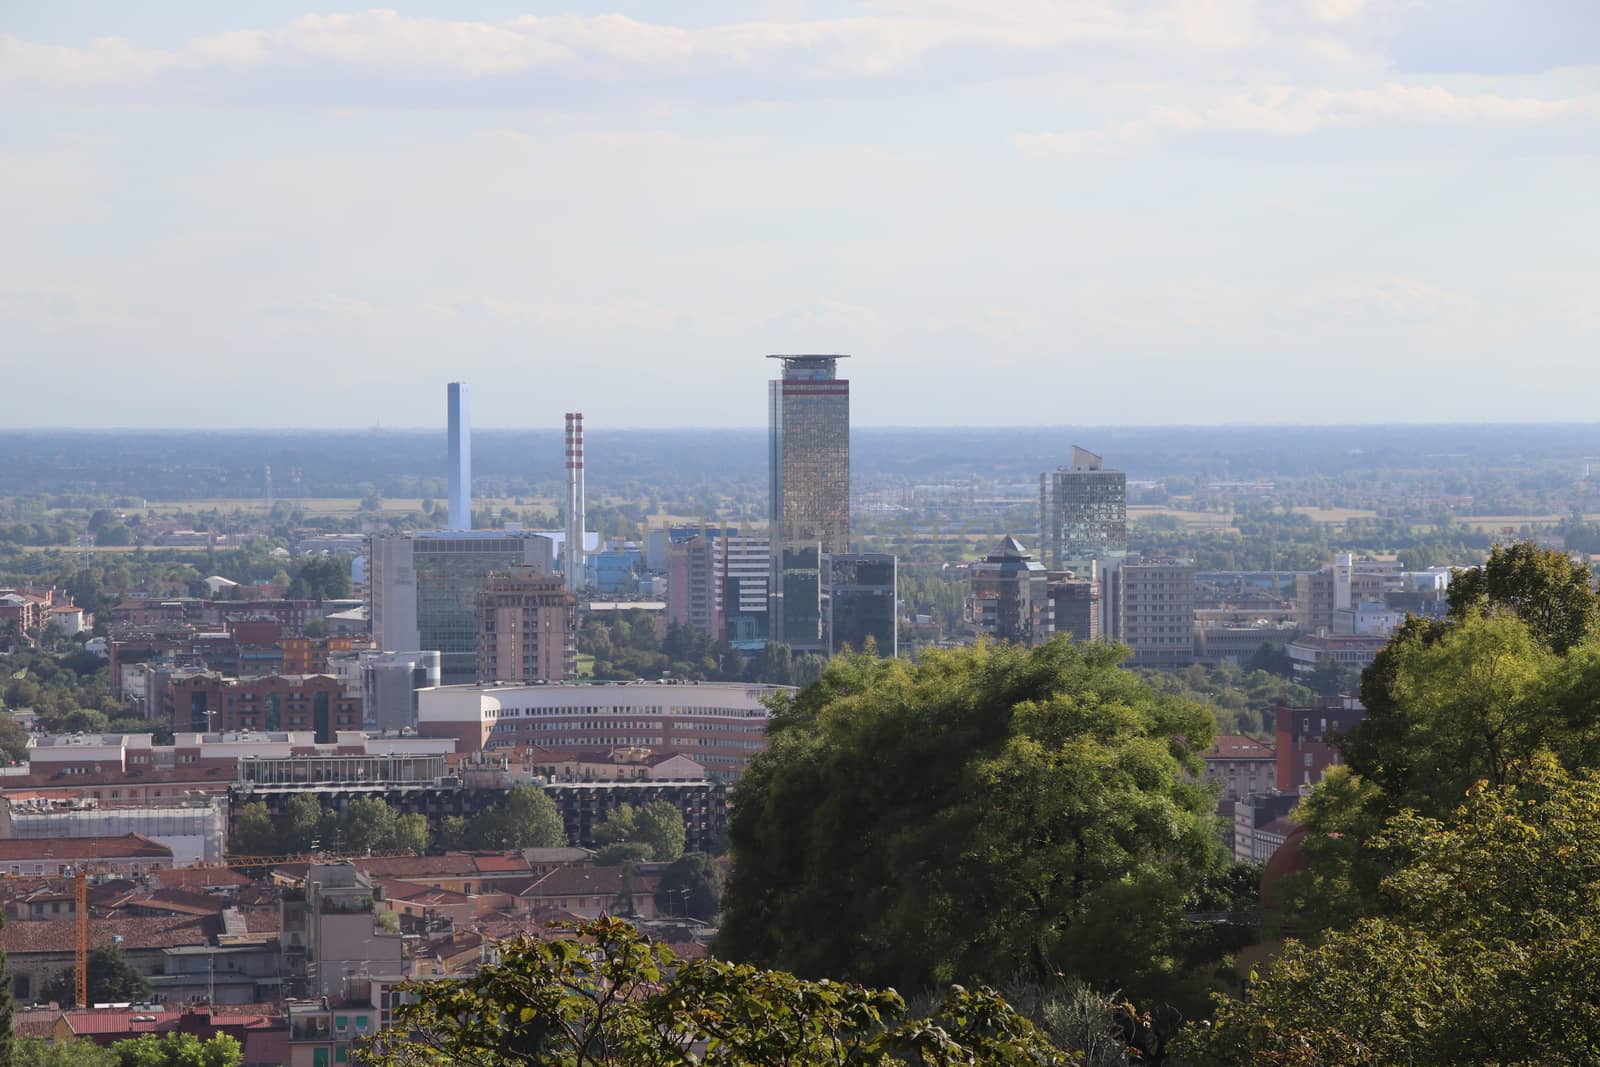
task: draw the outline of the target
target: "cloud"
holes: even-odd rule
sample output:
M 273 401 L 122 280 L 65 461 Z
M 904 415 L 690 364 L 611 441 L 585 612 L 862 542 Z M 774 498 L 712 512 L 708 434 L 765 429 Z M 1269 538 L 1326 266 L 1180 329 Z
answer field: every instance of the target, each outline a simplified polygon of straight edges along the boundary
M 1390 84 L 1377 89 L 1331 90 L 1275 86 L 1250 93 L 1230 95 L 1207 107 L 1165 103 L 1150 108 L 1143 117 L 1099 129 L 1073 133 L 1041 132 L 1021 134 L 1014 139 L 1018 147 L 1030 154 L 1082 153 L 1153 140 L 1168 134 L 1253 134 L 1280 137 L 1302 136 L 1326 129 L 1354 129 L 1386 123 L 1430 123 L 1453 124 L 1488 123 L 1547 123 L 1561 120 L 1600 121 L 1600 95 L 1547 98 L 1510 96 L 1487 93 L 1461 94 L 1439 86 Z
M 1087 60 L 1123 55 L 1129 49 L 1172 55 L 1173 49 L 1226 52 L 1269 43 L 1250 0 L 1178 0 L 1135 9 L 1091 0 L 1046 0 L 1003 5 L 954 0 L 905 3 L 891 1 L 858 15 L 834 18 L 730 22 L 688 28 L 619 15 L 527 16 L 496 22 L 427 18 L 378 9 L 357 13 L 304 15 L 275 28 L 243 29 L 191 39 L 171 48 L 151 48 L 123 38 L 102 38 L 76 47 L 35 42 L 0 34 L 0 88 L 98 93 L 110 90 L 226 87 L 231 79 L 276 75 L 324 78 L 335 91 L 341 81 L 416 82 L 437 86 L 490 83 L 505 86 L 510 97 L 546 78 L 609 87 L 632 82 L 653 91 L 735 77 L 750 94 L 777 86 L 888 79 L 922 71 L 943 78 L 1012 76 L 1019 60 L 1030 59 L 1062 67 L 1066 53 Z

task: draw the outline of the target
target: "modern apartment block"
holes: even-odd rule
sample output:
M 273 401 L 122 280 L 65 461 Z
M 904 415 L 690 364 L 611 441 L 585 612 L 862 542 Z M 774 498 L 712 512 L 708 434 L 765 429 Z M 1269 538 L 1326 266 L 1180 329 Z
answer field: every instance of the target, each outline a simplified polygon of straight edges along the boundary
M 781 360 L 782 376 L 769 382 L 769 458 L 772 555 L 769 591 L 770 638 L 799 650 L 819 650 L 823 647 L 821 555 L 848 553 L 850 546 L 849 380 L 837 378 L 837 361 L 844 355 L 783 355 L 767 357 Z
M 1043 564 L 1035 560 L 1014 537 L 1008 536 L 1001 539 L 984 559 L 969 566 L 970 592 L 967 611 L 976 633 L 994 640 L 1034 646 L 1044 644 L 1055 630 L 1053 603 L 1049 593 L 1049 576 Z
M 719 561 L 722 590 L 722 638 L 730 647 L 746 650 L 758 649 L 764 646 L 768 637 L 769 604 L 768 599 L 771 564 L 770 540 L 763 536 L 734 535 L 721 538 Z
M 821 604 L 825 647 L 830 656 L 847 647 L 859 653 L 873 647 L 884 659 L 898 656 L 897 559 L 893 554 L 873 553 L 843 553 L 822 555 L 823 591 Z
M 1134 653 L 1128 665 L 1139 667 L 1178 667 L 1194 662 L 1194 562 L 1188 559 L 1129 559 L 1106 572 L 1105 589 L 1109 601 L 1104 614 L 1114 622 L 1106 636 L 1128 646 Z
M 478 597 L 491 574 L 508 572 L 513 568 L 529 568 L 544 575 L 555 573 L 554 539 L 530 531 L 506 529 L 475 531 L 423 531 L 394 535 L 374 535 L 369 541 L 370 576 L 367 595 L 374 642 L 379 649 L 439 651 L 441 658 L 441 674 L 444 684 L 465 684 L 478 680 Z
M 1070 465 L 1040 475 L 1039 519 L 1041 552 L 1045 566 L 1052 571 L 1071 569 L 1083 575 L 1093 560 L 1112 560 L 1125 556 L 1127 548 L 1126 473 L 1105 468 L 1101 456 L 1074 445 Z
M 478 681 L 523 684 L 539 681 L 563 681 L 577 678 L 576 628 L 576 597 L 566 589 L 565 578 L 519 567 L 504 575 L 490 575 L 477 598 L 477 633 Z

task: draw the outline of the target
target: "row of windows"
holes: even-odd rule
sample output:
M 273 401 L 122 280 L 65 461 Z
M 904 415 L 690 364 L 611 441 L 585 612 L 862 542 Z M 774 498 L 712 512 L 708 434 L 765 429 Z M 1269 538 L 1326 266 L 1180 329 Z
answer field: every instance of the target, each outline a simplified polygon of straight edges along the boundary
M 768 714 L 765 708 L 725 708 L 694 706 L 638 706 L 634 705 L 596 706 L 581 706 L 513 708 L 485 708 L 482 713 L 484 718 L 505 718 L 555 716 L 566 716 L 580 714 L 649 714 L 660 715 L 756 718 L 766 718 Z

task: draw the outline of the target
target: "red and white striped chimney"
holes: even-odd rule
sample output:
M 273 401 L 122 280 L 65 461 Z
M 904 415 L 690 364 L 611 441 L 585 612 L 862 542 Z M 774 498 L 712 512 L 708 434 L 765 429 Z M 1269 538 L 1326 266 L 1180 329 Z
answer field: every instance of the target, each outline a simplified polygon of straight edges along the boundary
M 581 413 L 570 412 L 565 415 L 565 446 L 567 481 L 566 527 L 563 563 L 567 588 L 575 593 L 583 587 L 585 505 L 583 417 Z

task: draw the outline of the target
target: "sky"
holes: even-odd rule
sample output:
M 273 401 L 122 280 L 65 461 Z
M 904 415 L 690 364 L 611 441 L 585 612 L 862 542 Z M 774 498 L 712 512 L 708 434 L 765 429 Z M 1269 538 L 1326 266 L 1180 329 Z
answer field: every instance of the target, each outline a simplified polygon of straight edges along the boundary
M 1591 0 L 875 0 L 623 0 L 398 2 L 385 9 L 314 7 L 315 0 L 0 0 L 0 425 L 67 427 L 430 427 L 444 424 L 446 381 L 468 381 L 478 427 L 559 427 L 563 411 L 584 410 L 589 426 L 761 426 L 770 352 L 846 352 L 857 425 L 926 425 L 1596 421 L 1600 386 L 1600 8 Z

